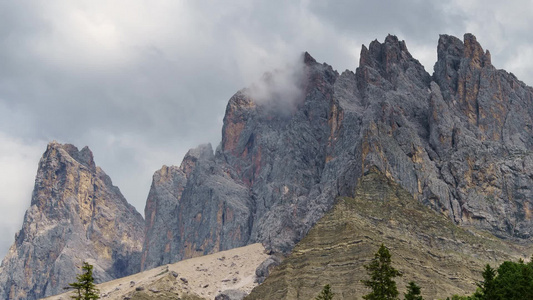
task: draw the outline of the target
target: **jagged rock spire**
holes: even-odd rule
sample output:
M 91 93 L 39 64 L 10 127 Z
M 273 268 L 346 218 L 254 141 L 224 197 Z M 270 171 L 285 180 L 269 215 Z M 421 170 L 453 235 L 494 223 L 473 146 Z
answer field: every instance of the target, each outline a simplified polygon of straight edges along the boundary
M 92 153 L 88 147 L 78 150 L 74 145 L 52 142 L 48 146 L 39 163 L 31 204 L 25 215 L 22 228 L 16 235 L 15 242 L 2 262 L 0 269 L 0 299 L 36 299 L 61 292 L 75 277 L 83 260 L 93 264 L 96 280 L 102 282 L 134 273 L 139 271 L 140 253 L 144 236 L 143 229 L 143 217 L 124 198 L 117 187 L 113 186 L 110 179 L 94 162 Z

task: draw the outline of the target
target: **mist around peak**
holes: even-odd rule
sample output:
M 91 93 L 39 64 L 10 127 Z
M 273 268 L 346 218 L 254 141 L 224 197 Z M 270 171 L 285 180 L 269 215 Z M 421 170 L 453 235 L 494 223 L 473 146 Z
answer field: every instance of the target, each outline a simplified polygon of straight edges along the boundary
M 289 115 L 293 113 L 299 105 L 303 102 L 305 95 L 304 91 L 305 73 L 305 66 L 302 59 L 290 63 L 286 63 L 284 67 L 273 69 L 275 70 L 264 73 L 260 79 L 253 83 L 250 87 L 243 90 L 244 94 L 253 100 L 254 103 L 266 109 L 269 114 L 276 114 Z

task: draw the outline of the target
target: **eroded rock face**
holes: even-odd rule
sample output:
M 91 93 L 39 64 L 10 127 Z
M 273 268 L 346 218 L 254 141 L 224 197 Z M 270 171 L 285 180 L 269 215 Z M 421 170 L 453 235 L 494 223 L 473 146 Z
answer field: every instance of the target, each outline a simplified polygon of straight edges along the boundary
M 175 210 L 187 181 L 187 175 L 181 168 L 173 166 L 164 166 L 153 175 L 153 182 L 148 197 L 145 209 L 145 233 L 144 248 L 151 251 L 144 251 L 141 261 L 141 269 L 147 269 L 145 266 L 146 258 L 153 253 L 157 253 L 157 257 L 151 257 L 151 267 L 170 263 L 169 257 L 161 255 L 163 253 L 169 253 L 173 244 L 173 231 L 176 225 L 176 218 L 169 213 Z
M 211 145 L 207 144 L 191 150 L 186 155 L 180 167 L 164 167 L 155 174 L 145 210 L 146 220 L 146 236 L 141 264 L 143 270 L 184 259 L 203 255 L 246 245 L 249 239 L 250 205 L 248 188 L 242 183 L 234 181 L 229 175 L 225 165 L 216 163 Z
M 283 93 L 271 93 L 280 96 L 272 102 L 254 102 L 251 91 L 246 89 L 239 92 L 231 98 L 227 107 L 221 144 L 214 154 L 209 146 L 209 153 L 197 158 L 194 164 L 184 163 L 181 168 L 188 166 L 187 182 L 180 197 L 173 197 L 175 210 L 160 210 L 160 215 L 156 214 L 155 219 L 174 219 L 172 242 L 168 251 L 157 251 L 157 247 L 146 243 L 143 252 L 144 268 L 158 265 L 160 261 L 173 261 L 245 245 L 254 241 L 264 242 L 277 251 L 288 251 L 305 233 L 309 227 L 306 214 L 309 194 L 321 180 L 321 173 L 326 162 L 326 150 L 330 133 L 330 111 L 338 106 L 333 99 L 333 85 L 338 75 L 330 66 L 318 64 L 307 54 L 307 63 L 301 72 L 305 79 L 299 82 L 304 92 L 299 98 L 283 99 Z M 160 240 L 153 245 L 161 244 L 165 237 L 147 235 L 147 239 Z M 162 185 L 154 183 L 153 192 Z
M 273 252 L 287 252 L 304 236 L 311 227 L 332 205 L 336 196 L 352 196 L 359 178 L 373 166 L 399 184 L 420 202 L 459 224 L 473 225 L 503 237 L 524 241 L 530 237 L 533 229 L 531 218 L 533 175 L 532 156 L 533 90 L 505 71 L 495 69 L 492 65 L 489 52 L 483 50 L 473 35 L 465 34 L 464 41 L 448 36 L 441 36 L 438 47 L 438 60 L 432 77 L 410 53 L 405 43 L 390 35 L 382 43 L 375 41 L 361 51 L 360 65 L 356 72 L 346 71 L 340 75 L 326 64 L 319 64 L 307 52 L 303 58 L 303 67 L 298 83 L 302 91 L 301 96 L 279 106 L 283 99 L 283 93 L 269 93 L 277 98 L 270 101 L 258 100 L 250 89 L 239 91 L 229 100 L 222 130 L 222 142 L 215 152 L 188 166 L 188 177 L 180 197 L 173 202 L 176 210 L 159 210 L 154 219 L 173 219 L 171 250 L 162 252 L 146 243 L 143 251 L 146 265 L 150 266 L 260 241 Z M 148 235 L 150 239 L 169 240 Z
M 532 129 L 533 121 L 533 89 L 520 81 L 513 75 L 493 67 L 490 60 L 490 53 L 483 50 L 473 35 L 465 34 L 464 43 L 455 38 L 444 35 L 439 38 L 438 59 L 435 69 L 434 80 L 441 88 L 432 88 L 432 98 L 434 102 L 431 113 L 435 117 L 430 120 L 431 131 L 430 145 L 438 152 L 439 158 L 436 164 L 440 171 L 441 179 L 448 185 L 453 216 L 458 223 L 472 224 L 489 230 L 500 236 L 529 239 L 533 233 L 530 210 L 533 204 L 533 195 L 531 191 L 533 180 L 531 176 L 533 141 Z
M 416 281 L 422 288 L 422 296 L 426 299 L 442 299 L 453 294 L 470 294 L 474 292 L 481 277 L 480 273 L 486 263 L 497 265 L 506 260 L 516 261 L 520 257 L 529 252 L 532 248 L 522 248 L 485 233 L 471 229 L 467 230 L 454 224 L 450 219 L 431 210 L 414 199 L 411 194 L 376 169 L 372 168 L 360 178 L 353 198 L 347 197 L 339 197 L 331 210 L 315 224 L 306 236 L 294 248 L 290 255 L 274 268 L 264 282 L 255 288 L 245 299 L 249 300 L 256 299 L 314 299 L 320 292 L 325 284 L 330 284 L 336 299 L 359 299 L 371 291 L 360 282 L 370 278 L 363 265 L 368 264 L 382 243 L 388 247 L 392 256 L 392 266 L 402 272 L 402 277 L 395 278 L 400 294 L 404 292 L 409 281 Z
M 142 217 L 124 198 L 117 187 L 113 186 L 109 177 L 94 163 L 91 151 L 86 147 L 79 151 L 74 145 L 63 145 L 51 142 L 40 161 L 30 208 L 26 211 L 22 229 L 15 235 L 15 242 L 2 262 L 0 269 L 0 299 L 35 299 L 63 292 L 63 287 L 74 281 L 83 261 L 87 261 L 93 265 L 96 281 L 101 282 L 128 275 L 139 271 L 140 254 L 142 247 L 144 221 Z

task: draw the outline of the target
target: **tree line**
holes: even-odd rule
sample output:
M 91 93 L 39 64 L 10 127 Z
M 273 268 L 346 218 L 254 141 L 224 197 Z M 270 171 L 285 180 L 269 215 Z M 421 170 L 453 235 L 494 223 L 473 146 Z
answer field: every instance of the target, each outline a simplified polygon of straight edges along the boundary
M 390 252 L 388 248 L 382 244 L 369 264 L 364 265 L 370 279 L 360 281 L 372 291 L 363 297 L 364 300 L 398 300 L 399 293 L 394 278 L 403 275 L 392 266 L 392 261 Z M 406 293 L 404 293 L 404 300 L 423 300 L 421 293 L 421 289 L 413 280 L 408 284 Z M 328 283 L 314 300 L 332 300 L 334 295 L 329 284 Z
M 446 298 L 446 300 L 516 300 L 533 299 L 533 255 L 531 259 L 527 264 L 521 259 L 517 262 L 505 261 L 495 270 L 488 263 L 482 273 L 483 280 L 479 282 L 476 292 L 471 295 L 462 296 L 458 295 L 454 295 Z M 362 297 L 366 300 L 399 300 L 399 293 L 394 278 L 403 275 L 392 266 L 391 255 L 389 249 L 382 244 L 376 253 L 370 263 L 364 266 L 370 279 L 360 281 L 367 287 L 370 288 L 370 292 Z M 421 293 L 421 288 L 416 282 L 412 281 L 408 283 L 406 293 L 404 293 L 404 300 L 423 300 Z M 330 300 L 334 299 L 334 293 L 329 284 L 326 284 L 315 300 Z
M 533 256 L 527 264 L 521 259 L 516 262 L 506 261 L 501 264 L 497 269 L 493 269 L 488 263 L 482 273 L 483 280 L 478 285 L 476 292 L 471 295 L 464 296 L 454 295 L 446 300 L 518 300 L 533 299 Z
M 495 270 L 487 263 L 482 273 L 483 280 L 479 282 L 476 292 L 467 296 L 453 295 L 445 300 L 516 300 L 533 299 L 533 256 L 527 264 L 521 259 L 517 262 L 505 261 Z M 366 300 L 399 300 L 399 293 L 394 278 L 403 275 L 392 266 L 392 261 L 389 249 L 382 244 L 368 265 L 364 265 L 369 278 L 361 281 L 366 287 L 370 288 L 370 292 L 362 297 Z M 76 277 L 77 281 L 68 285 L 75 291 L 71 298 L 78 300 L 86 300 L 99 299 L 99 290 L 95 287 L 93 273 L 93 266 L 84 261 L 82 268 L 83 272 Z M 421 287 L 413 281 L 408 283 L 406 293 L 404 293 L 404 300 L 423 300 L 421 293 Z M 314 300 L 333 300 L 335 294 L 327 283 Z

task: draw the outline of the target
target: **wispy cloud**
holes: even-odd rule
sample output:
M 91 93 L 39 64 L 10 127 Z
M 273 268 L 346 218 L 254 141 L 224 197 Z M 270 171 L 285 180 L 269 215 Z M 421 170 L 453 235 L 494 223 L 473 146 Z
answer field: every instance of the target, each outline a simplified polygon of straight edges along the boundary
M 289 114 L 295 110 L 298 104 L 302 102 L 305 95 L 303 89 L 305 72 L 302 56 L 291 64 L 286 65 L 284 68 L 276 69 L 270 72 L 266 72 L 258 81 L 252 83 L 250 87 L 243 91 L 256 103 L 265 107 L 273 113 L 285 113 Z

